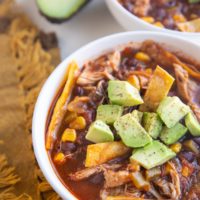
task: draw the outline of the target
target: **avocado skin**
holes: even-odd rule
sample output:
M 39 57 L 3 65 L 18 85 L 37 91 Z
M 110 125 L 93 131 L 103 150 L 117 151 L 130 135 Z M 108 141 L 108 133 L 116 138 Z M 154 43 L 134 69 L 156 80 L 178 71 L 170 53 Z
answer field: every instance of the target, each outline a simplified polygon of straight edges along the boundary
M 193 136 L 200 136 L 200 125 L 198 121 L 194 115 L 193 113 L 188 113 L 185 118 L 185 123 L 190 132 Z
M 180 123 L 177 123 L 174 127 L 170 128 L 164 127 L 160 135 L 160 139 L 166 144 L 168 145 L 172 144 L 176 142 L 182 137 L 186 134 L 187 130 L 187 128 Z
M 106 104 L 108 105 L 102 105 L 98 106 L 97 111 L 96 119 L 99 120 L 101 120 L 107 124 L 112 124 L 121 116 L 123 111 L 123 107 L 118 105 L 110 105 Z
M 78 14 L 90 1 L 93 1 L 91 0 L 85 0 L 85 3 L 75 12 L 69 17 L 65 18 L 58 18 L 50 17 L 46 15 L 38 8 L 40 14 L 44 17 L 50 22 L 56 24 L 60 24 L 65 22 L 69 20 Z
M 157 113 L 144 112 L 143 116 L 142 123 L 145 129 L 148 133 L 149 135 L 155 139 L 157 139 L 157 138 L 159 135 L 162 129 L 162 122 L 160 118 Z
M 161 102 L 158 107 L 157 112 L 161 119 L 168 128 L 172 128 L 177 123 L 187 114 L 191 111 L 190 110 L 189 106 L 185 105 L 177 96 L 172 96 L 174 97 L 165 97 Z
M 138 162 L 138 163 L 146 169 L 150 169 L 152 168 L 163 164 L 169 160 L 176 156 L 176 154 L 164 144 L 156 140 L 153 141 L 144 147 L 134 150 L 132 155 L 130 158 L 130 160 Z
M 152 139 L 141 125 L 138 121 L 138 120 L 133 117 L 131 113 L 127 113 L 129 114 L 124 115 L 116 120 L 114 124 L 114 126 L 121 138 L 123 142 L 126 146 L 135 148 L 138 147 L 142 147 L 146 145 L 152 141 Z

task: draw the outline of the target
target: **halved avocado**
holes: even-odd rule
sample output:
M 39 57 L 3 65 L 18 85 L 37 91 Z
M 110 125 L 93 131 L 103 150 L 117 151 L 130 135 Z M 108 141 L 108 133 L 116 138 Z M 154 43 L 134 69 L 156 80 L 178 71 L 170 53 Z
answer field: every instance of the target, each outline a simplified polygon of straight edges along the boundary
M 53 22 L 61 22 L 66 20 L 73 16 L 76 13 L 88 2 L 90 1 L 88 0 L 36 0 L 37 2 L 38 7 L 42 14 L 49 20 Z

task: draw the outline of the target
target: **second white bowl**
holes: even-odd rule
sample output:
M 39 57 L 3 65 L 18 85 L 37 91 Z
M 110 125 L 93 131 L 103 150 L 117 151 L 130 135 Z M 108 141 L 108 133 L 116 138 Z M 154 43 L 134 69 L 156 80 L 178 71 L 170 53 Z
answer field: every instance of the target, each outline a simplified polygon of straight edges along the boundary
M 118 1 L 119 0 L 105 0 L 108 7 L 110 11 L 114 17 L 127 31 L 146 30 L 151 31 L 155 31 L 169 33 L 180 36 L 184 37 L 195 42 L 200 43 L 200 33 L 196 33 L 184 32 L 177 31 L 164 28 L 160 28 L 151 24 L 146 22 L 138 17 L 131 13 L 122 6 Z

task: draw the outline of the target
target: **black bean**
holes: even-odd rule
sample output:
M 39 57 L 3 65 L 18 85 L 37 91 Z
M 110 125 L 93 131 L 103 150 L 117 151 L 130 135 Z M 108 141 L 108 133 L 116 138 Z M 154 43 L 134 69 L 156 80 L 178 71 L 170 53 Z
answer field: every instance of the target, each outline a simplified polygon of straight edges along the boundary
M 193 139 L 199 146 L 200 144 L 200 137 L 197 137 Z
M 61 149 L 63 153 L 67 155 L 68 154 L 75 152 L 77 148 L 75 144 L 71 142 L 62 142 L 61 145 Z
M 191 152 L 187 151 L 183 152 L 182 152 L 180 156 L 184 156 L 182 157 L 184 158 L 190 162 L 193 162 L 195 158 L 195 154 Z

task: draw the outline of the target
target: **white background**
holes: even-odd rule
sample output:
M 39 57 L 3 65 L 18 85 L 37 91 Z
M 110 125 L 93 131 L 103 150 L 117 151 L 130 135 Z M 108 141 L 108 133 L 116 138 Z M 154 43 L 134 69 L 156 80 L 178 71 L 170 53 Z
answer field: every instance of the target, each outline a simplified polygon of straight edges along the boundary
M 20 6 L 28 15 L 32 20 L 38 27 L 46 32 L 51 31 L 57 32 L 56 33 L 59 41 L 59 45 L 61 49 L 61 55 L 63 60 L 66 57 L 71 53 L 80 47 L 88 43 L 89 42 L 101 37 L 114 33 L 125 31 L 115 20 L 111 15 L 104 1 L 105 0 L 92 0 L 79 12 L 75 16 L 69 20 L 61 24 L 53 24 L 47 21 L 44 17 L 39 14 L 35 1 L 36 0 L 16 0 Z

